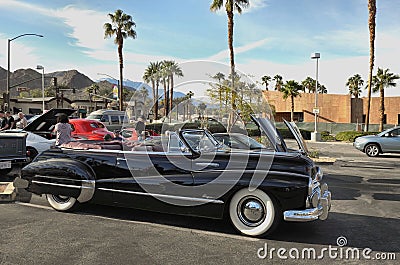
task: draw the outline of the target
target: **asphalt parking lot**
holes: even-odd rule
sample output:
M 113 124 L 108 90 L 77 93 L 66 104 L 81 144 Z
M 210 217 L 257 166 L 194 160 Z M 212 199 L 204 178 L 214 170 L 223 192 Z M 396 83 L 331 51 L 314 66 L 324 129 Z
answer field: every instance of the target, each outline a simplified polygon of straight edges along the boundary
M 326 180 L 333 194 L 333 204 L 328 220 L 305 223 L 284 223 L 271 235 L 266 238 L 254 238 L 238 235 L 226 220 L 216 220 L 160 214 L 128 209 L 89 205 L 74 213 L 59 213 L 49 208 L 44 198 L 33 195 L 28 202 L 22 203 L 0 204 L 0 219 L 2 227 L 0 239 L 0 264 L 93 264 L 279 264 L 285 262 L 300 264 L 342 263 L 357 264 L 376 264 L 378 258 L 386 258 L 378 264 L 398 264 L 393 258 L 400 259 L 400 155 L 386 155 L 376 158 L 368 158 L 365 154 L 353 149 L 351 144 L 309 143 L 309 148 L 320 152 L 321 156 L 336 157 L 337 161 L 333 164 L 321 164 Z M 312 248 L 319 253 L 325 248 L 338 248 L 339 243 L 344 251 L 348 248 L 356 248 L 360 250 L 371 249 L 369 261 L 362 257 L 350 259 L 338 252 L 336 258 L 329 256 L 326 251 L 322 259 L 298 258 L 287 257 L 285 261 L 277 255 L 277 250 L 281 248 L 286 250 Z

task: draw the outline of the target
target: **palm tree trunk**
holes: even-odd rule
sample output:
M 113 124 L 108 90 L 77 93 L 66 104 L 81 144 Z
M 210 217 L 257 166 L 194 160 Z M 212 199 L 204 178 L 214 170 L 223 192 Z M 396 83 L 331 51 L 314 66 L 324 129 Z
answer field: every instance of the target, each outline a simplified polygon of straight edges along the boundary
M 382 85 L 380 88 L 380 111 L 379 109 L 380 115 L 380 120 L 379 131 L 383 131 L 384 117 L 385 108 L 384 105 L 384 88 Z
M 163 80 L 164 94 L 164 117 L 166 117 L 168 113 L 167 114 L 168 110 L 168 98 L 167 93 L 166 80 L 164 76 Z
M 173 91 L 174 87 L 173 74 L 171 74 L 170 77 L 170 90 L 169 105 L 169 110 L 172 111 L 173 107 Z
M 227 12 L 228 18 L 228 43 L 230 54 L 231 77 L 231 84 L 232 90 L 231 92 L 232 96 L 232 100 L 231 104 L 232 110 L 231 114 L 230 123 L 228 127 L 228 131 L 230 131 L 231 127 L 233 126 L 234 114 L 233 112 L 236 110 L 236 94 L 234 81 L 235 77 L 235 70 L 234 53 L 233 40 L 234 28 L 234 24 L 233 1 L 230 1 L 231 7 L 230 6 L 231 11 Z
M 366 115 L 366 122 L 364 131 L 368 132 L 371 103 L 371 93 L 372 79 L 374 64 L 374 50 L 375 34 L 376 20 L 375 22 L 376 14 L 376 0 L 368 0 L 369 19 L 368 24 L 369 24 L 370 42 L 370 59 L 369 68 L 368 89 L 368 97 Z
M 155 96 L 156 94 L 155 103 L 155 111 L 154 116 L 155 114 L 155 120 L 159 119 L 158 118 L 159 101 L 159 91 L 158 93 L 159 87 L 159 81 L 157 78 L 156 83 L 156 87 Z
M 118 46 L 119 61 L 120 79 L 120 86 L 118 90 L 119 104 L 119 110 L 122 111 L 123 111 L 123 56 L 122 51 L 123 47 L 123 43 L 121 42 Z
M 291 120 L 293 123 L 294 119 L 294 98 L 292 94 L 291 99 Z

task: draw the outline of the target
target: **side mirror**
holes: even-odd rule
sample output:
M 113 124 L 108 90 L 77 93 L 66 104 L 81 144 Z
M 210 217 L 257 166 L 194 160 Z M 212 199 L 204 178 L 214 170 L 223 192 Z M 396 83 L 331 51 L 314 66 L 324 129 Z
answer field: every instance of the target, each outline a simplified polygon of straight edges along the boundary
M 390 133 L 386 133 L 385 135 L 384 133 L 384 137 L 391 137 L 391 134 Z

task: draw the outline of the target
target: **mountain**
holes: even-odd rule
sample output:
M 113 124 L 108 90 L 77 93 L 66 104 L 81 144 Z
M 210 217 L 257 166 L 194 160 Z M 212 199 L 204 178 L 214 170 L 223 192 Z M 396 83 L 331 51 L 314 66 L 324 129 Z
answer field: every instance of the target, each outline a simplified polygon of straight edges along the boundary
M 29 68 L 27 69 L 19 69 L 15 71 L 10 73 L 10 92 L 12 98 L 18 96 L 17 87 L 23 87 L 28 89 L 41 89 L 42 85 L 42 74 L 34 69 Z M 58 86 L 64 86 L 81 90 L 84 88 L 89 86 L 94 83 L 90 78 L 76 70 L 69 70 L 67 71 L 61 71 L 50 73 L 45 73 L 45 87 L 48 87 L 52 85 L 52 77 L 56 77 Z M 0 67 L 0 89 L 1 93 L 6 92 L 7 81 L 6 80 L 7 70 Z
M 125 79 L 123 83 L 124 83 L 124 87 L 132 89 L 138 91 L 143 87 L 144 87 L 147 89 L 149 98 L 153 98 L 153 96 L 152 87 L 146 83 L 142 82 L 138 82 L 129 80 L 130 79 Z M 178 91 L 174 91 L 173 96 L 174 94 L 174 98 L 178 98 L 183 97 L 186 95 L 183 93 Z M 114 79 L 110 78 L 105 78 L 100 80 L 105 80 L 113 84 L 117 84 L 119 82 Z M 161 96 L 165 93 L 164 92 L 162 85 L 160 85 L 159 90 L 159 95 L 162 97 L 159 99 L 163 99 L 165 97 Z

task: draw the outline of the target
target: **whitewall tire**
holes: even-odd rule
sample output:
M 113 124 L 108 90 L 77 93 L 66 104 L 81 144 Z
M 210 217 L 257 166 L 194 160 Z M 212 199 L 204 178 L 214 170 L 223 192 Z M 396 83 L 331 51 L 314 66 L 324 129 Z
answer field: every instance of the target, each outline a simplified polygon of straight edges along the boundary
M 244 188 L 235 193 L 230 202 L 229 207 L 229 211 L 230 219 L 233 225 L 240 233 L 251 236 L 260 236 L 270 232 L 277 226 L 278 220 L 280 220 L 279 216 L 279 212 L 272 199 L 264 192 L 257 189 L 250 192 L 248 188 Z
M 47 200 L 51 207 L 58 211 L 73 211 L 77 207 L 79 203 L 75 198 L 66 196 L 49 194 L 46 194 L 46 196 Z

